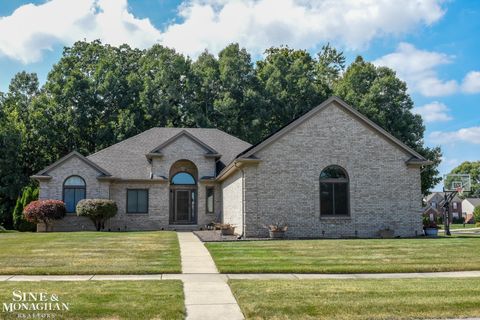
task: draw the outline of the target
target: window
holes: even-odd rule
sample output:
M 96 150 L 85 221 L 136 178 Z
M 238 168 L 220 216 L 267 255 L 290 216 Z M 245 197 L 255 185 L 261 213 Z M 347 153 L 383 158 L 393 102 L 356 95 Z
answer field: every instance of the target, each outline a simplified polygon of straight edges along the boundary
M 173 184 L 180 185 L 195 185 L 196 183 L 194 178 L 193 177 L 193 176 L 186 172 L 179 172 L 173 176 L 171 183 Z
M 456 210 L 457 210 L 458 206 L 457 202 L 453 202 L 453 209 Z
M 63 190 L 63 200 L 65 204 L 67 213 L 74 213 L 76 210 L 76 206 L 79 201 L 86 198 L 86 186 L 85 182 L 82 177 L 76 176 L 71 176 L 64 181 Z
M 146 189 L 128 189 L 127 192 L 127 213 L 148 213 L 148 190 Z
M 214 212 L 214 187 L 207 187 L 206 190 L 206 213 L 209 214 L 213 214 Z
M 345 170 L 338 166 L 329 166 L 322 171 L 320 175 L 320 212 L 322 216 L 345 216 L 349 215 L 349 180 Z
M 434 201 L 431 202 L 431 207 L 435 209 L 437 208 L 437 203 Z

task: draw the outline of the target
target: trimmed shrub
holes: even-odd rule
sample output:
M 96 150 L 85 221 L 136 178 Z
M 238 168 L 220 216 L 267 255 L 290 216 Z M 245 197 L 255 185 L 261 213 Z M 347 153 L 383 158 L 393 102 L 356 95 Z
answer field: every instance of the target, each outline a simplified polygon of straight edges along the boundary
M 14 228 L 19 231 L 35 231 L 36 227 L 34 223 L 29 222 L 24 218 L 23 211 L 26 206 L 31 202 L 38 199 L 39 191 L 38 187 L 27 186 L 27 187 L 23 189 L 21 197 L 18 198 L 13 212 L 13 218 Z
M 46 227 L 46 231 L 48 232 L 53 221 L 61 219 L 65 216 L 66 210 L 64 202 L 59 200 L 38 200 L 30 203 L 25 207 L 23 213 L 26 220 L 36 224 L 40 223 L 44 223 Z
M 480 223 L 480 206 L 477 206 L 474 210 L 473 214 L 474 218 L 474 220 L 477 224 Z
M 78 216 L 82 216 L 90 218 L 94 224 L 97 231 L 99 231 L 105 228 L 104 224 L 107 220 L 116 215 L 118 209 L 115 201 L 106 199 L 85 199 L 80 201 L 79 201 L 76 207 L 76 211 Z

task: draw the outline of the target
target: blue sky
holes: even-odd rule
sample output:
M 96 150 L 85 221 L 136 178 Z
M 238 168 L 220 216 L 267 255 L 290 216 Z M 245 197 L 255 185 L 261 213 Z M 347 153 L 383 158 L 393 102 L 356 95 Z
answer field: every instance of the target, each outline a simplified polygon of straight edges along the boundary
M 480 160 L 480 60 L 477 55 L 480 50 L 480 1 L 412 0 L 397 1 L 385 0 L 372 1 L 362 0 L 313 1 L 305 0 L 247 0 L 243 1 L 203 0 L 170 1 L 164 0 L 29 0 L 0 1 L 0 91 L 6 91 L 13 75 L 20 71 L 37 72 L 42 84 L 53 64 L 61 57 L 62 49 L 77 40 L 96 39 L 115 45 L 126 43 L 139 48 L 146 48 L 157 42 L 172 47 L 193 59 L 206 48 L 215 54 L 230 42 L 238 42 L 258 58 L 266 48 L 283 44 L 308 50 L 313 54 L 327 42 L 344 51 L 350 63 L 359 54 L 378 65 L 386 65 L 396 70 L 399 77 L 406 81 L 415 103 L 415 112 L 421 114 L 426 123 L 425 141 L 430 146 L 441 145 L 444 155 L 441 170 L 443 175 L 464 160 Z

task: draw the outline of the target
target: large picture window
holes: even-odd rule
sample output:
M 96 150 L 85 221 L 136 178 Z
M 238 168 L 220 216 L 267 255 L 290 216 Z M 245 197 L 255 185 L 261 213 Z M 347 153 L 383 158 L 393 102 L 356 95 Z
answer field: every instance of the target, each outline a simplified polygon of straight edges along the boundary
M 63 190 L 63 200 L 65 204 L 67 213 L 74 213 L 76 210 L 76 206 L 79 201 L 86 198 L 86 184 L 83 178 L 79 176 L 71 176 L 64 181 Z
M 320 212 L 322 216 L 345 216 L 349 215 L 349 181 L 348 176 L 345 170 L 338 166 L 329 166 L 322 171 L 320 175 Z
M 148 213 L 148 190 L 146 189 L 128 189 L 127 192 L 127 213 Z

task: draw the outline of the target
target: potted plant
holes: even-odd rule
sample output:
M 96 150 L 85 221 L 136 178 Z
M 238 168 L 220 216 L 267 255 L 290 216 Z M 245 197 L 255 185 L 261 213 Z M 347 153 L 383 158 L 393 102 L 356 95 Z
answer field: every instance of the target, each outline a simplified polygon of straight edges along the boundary
M 385 239 L 386 238 L 393 238 L 394 234 L 394 230 L 391 230 L 388 226 L 387 228 L 380 230 L 379 233 L 380 237 Z
M 434 237 L 438 236 L 438 230 L 439 228 L 436 222 L 434 221 L 430 221 L 427 217 L 423 222 L 424 227 L 424 232 L 426 236 L 430 237 Z
M 285 234 L 286 230 L 287 232 L 288 226 L 285 224 L 270 224 L 272 225 L 268 225 L 267 227 L 269 231 L 269 237 L 273 239 L 280 239 L 284 238 Z
M 222 235 L 234 235 L 235 226 L 231 225 L 233 224 L 223 223 L 217 223 L 215 227 L 216 229 L 220 229 Z

